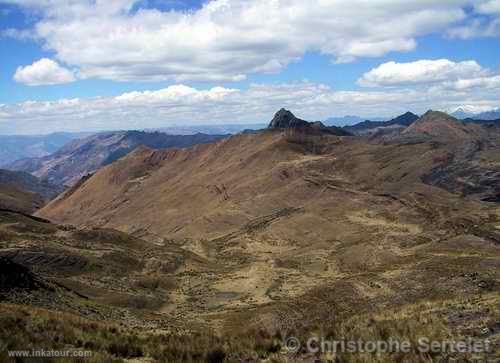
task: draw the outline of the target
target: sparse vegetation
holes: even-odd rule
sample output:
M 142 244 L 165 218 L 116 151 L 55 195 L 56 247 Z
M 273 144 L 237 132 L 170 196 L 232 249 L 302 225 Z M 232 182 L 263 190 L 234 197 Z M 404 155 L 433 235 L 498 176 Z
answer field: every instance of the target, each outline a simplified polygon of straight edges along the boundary
M 315 155 L 319 155 L 323 154 L 332 148 L 335 143 L 339 142 L 339 138 L 336 136 L 321 134 L 322 133 L 317 134 L 298 129 L 289 129 L 285 131 L 285 141 L 293 145 L 298 146 L 302 148 L 304 152 L 310 153 Z
M 143 148 L 96 172 L 63 199 L 56 200 L 38 213 L 42 216 L 75 226 L 60 225 L 14 212 L 0 211 L 0 255 L 32 270 L 25 275 L 41 284 L 15 283 L 2 293 L 1 338 L 17 349 L 30 342 L 48 348 L 92 349 L 96 361 L 155 362 L 308 362 L 318 359 L 333 362 L 430 362 L 472 358 L 468 355 L 407 353 L 315 354 L 303 350 L 288 352 L 282 342 L 296 336 L 303 344 L 311 337 L 350 340 L 408 340 L 413 346 L 420 336 L 438 340 L 453 338 L 490 339 L 499 345 L 499 213 L 496 204 L 484 201 L 495 189 L 496 170 L 500 170 L 490 149 L 498 136 L 478 134 L 487 139 L 482 149 L 467 147 L 453 137 L 437 141 L 430 136 L 383 134 L 384 139 L 343 137 L 313 129 L 307 130 L 275 130 L 235 136 L 216 144 L 181 150 L 153 151 Z
M 414 348 L 408 353 L 393 352 L 379 355 L 374 353 L 326 353 L 317 355 L 323 362 L 333 358 L 336 362 L 378 362 L 427 362 L 467 358 L 467 354 L 449 352 L 424 354 L 418 351 L 419 339 L 425 337 L 432 341 L 445 341 L 461 338 L 460 333 L 477 323 L 482 324 L 496 334 L 488 336 L 494 345 L 500 343 L 498 332 L 498 295 L 490 295 L 474 300 L 455 300 L 423 303 L 371 314 L 354 316 L 337 322 L 304 328 L 289 327 L 285 330 L 277 329 L 250 328 L 236 333 L 225 332 L 221 337 L 210 331 L 177 333 L 149 332 L 143 329 L 133 329 L 104 322 L 94 322 L 69 314 L 52 312 L 42 309 L 1 304 L 0 309 L 0 340 L 3 344 L 0 348 L 0 358 L 2 362 L 9 363 L 7 351 L 40 348 L 57 350 L 72 349 L 93 351 L 92 362 L 116 362 L 139 357 L 150 358 L 157 362 L 258 362 L 265 360 L 276 362 L 287 362 L 311 356 L 304 348 L 309 338 L 314 337 L 328 341 L 360 341 L 364 342 L 391 341 L 409 341 Z M 468 322 L 464 325 L 453 320 L 457 311 L 477 314 L 477 320 Z M 298 352 L 289 352 L 284 344 L 288 337 L 297 337 L 304 347 Z M 485 339 L 478 335 L 477 340 Z M 17 360 L 22 362 L 30 360 Z

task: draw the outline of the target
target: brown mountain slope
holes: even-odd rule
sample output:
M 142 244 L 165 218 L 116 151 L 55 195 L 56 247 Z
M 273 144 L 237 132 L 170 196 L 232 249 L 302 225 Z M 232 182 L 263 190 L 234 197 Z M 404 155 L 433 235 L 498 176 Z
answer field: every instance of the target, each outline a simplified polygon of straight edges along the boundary
M 431 175 L 435 169 L 452 163 L 459 164 L 460 171 L 474 164 L 477 170 L 490 171 L 484 183 L 490 185 L 495 180 L 498 163 L 494 158 L 481 168 L 480 160 L 493 157 L 491 153 L 499 149 L 496 138 L 484 143 L 482 150 L 470 150 L 473 155 L 464 155 L 463 144 L 449 143 L 438 147 L 432 142 L 402 144 L 397 142 L 381 144 L 369 143 L 364 140 L 331 136 L 313 136 L 289 130 L 285 132 L 268 132 L 251 135 L 239 135 L 213 144 L 196 146 L 192 148 L 157 151 L 141 148 L 127 157 L 101 170 L 70 195 L 56 200 L 42 210 L 39 214 L 59 222 L 86 225 L 107 226 L 138 234 L 150 234 L 164 238 L 212 238 L 230 231 L 263 216 L 270 215 L 277 210 L 291 207 L 295 208 L 314 207 L 336 194 L 349 206 L 352 202 L 352 194 L 359 199 L 369 199 L 375 193 L 428 190 L 433 178 L 424 184 L 422 180 Z
M 481 137 L 487 132 L 477 124 L 466 124 L 459 121 L 455 118 L 445 113 L 437 111 L 428 111 L 406 129 L 403 132 L 403 134 L 411 135 L 412 134 L 423 134 L 449 141 L 454 140 L 461 140 L 463 141 Z
M 28 173 L 22 172 L 18 172 L 0 169 L 0 209 L 7 209 L 27 213 L 32 213 L 43 206 L 47 202 L 61 192 L 62 188 L 40 180 Z
M 7 166 L 8 169 L 28 172 L 40 178 L 48 180 L 55 184 L 73 186 L 83 177 L 112 162 L 126 155 L 141 145 L 145 145 L 154 149 L 161 149 L 173 147 L 184 147 L 211 142 L 226 137 L 225 135 L 210 135 L 198 133 L 193 135 L 173 135 L 157 132 L 127 131 L 116 131 L 96 134 L 83 139 L 70 142 L 52 154 L 39 158 L 29 158 L 19 160 Z
M 44 205 L 44 199 L 38 194 L 20 189 L 12 185 L 0 185 L 0 209 L 7 210 L 11 210 L 20 212 L 25 213 L 33 213 Z
M 467 235 L 476 235 L 485 247 L 499 239 L 494 222 L 497 214 L 494 204 L 483 203 L 473 194 L 466 198 L 421 180 L 447 159 L 449 153 L 454 153 L 452 146 L 427 142 L 403 144 L 374 144 L 361 139 L 330 136 L 313 136 L 289 130 L 237 136 L 212 144 L 179 150 L 155 151 L 143 148 L 101 170 L 70 195 L 54 201 L 42 210 L 40 215 L 58 222 L 87 226 L 111 227 L 159 243 L 173 243 L 219 265 L 211 274 L 196 275 L 199 293 L 223 309 L 257 305 L 300 296 L 332 279 L 341 279 L 370 271 L 378 276 L 372 278 L 389 289 L 376 291 L 368 287 L 364 294 L 387 298 L 394 295 L 400 277 L 420 279 L 423 290 L 411 292 L 421 296 L 428 294 L 431 276 L 420 269 L 427 263 L 434 265 L 436 242 L 461 238 L 466 244 L 473 243 Z M 204 304 L 183 303 L 176 307 L 181 309 L 208 309 Z M 435 293 L 449 292 L 454 283 L 444 280 Z M 385 278 L 398 270 L 396 281 L 390 282 Z M 367 282 L 363 278 L 353 285 L 363 289 Z M 464 260 L 461 269 L 470 264 Z
M 255 196 L 269 194 L 275 189 L 279 194 L 283 187 L 288 188 L 290 183 L 277 169 L 286 169 L 286 162 L 295 160 L 298 151 L 288 147 L 281 133 L 266 133 L 255 135 L 240 135 L 209 145 L 202 145 L 187 149 L 173 149 L 165 151 L 155 151 L 142 147 L 122 160 L 102 169 L 70 196 L 56 201 L 46 208 L 41 214 L 62 222 L 90 224 L 120 224 L 124 230 L 136 233 L 150 232 L 160 236 L 175 235 L 203 235 L 210 232 L 223 233 L 250 220 L 252 215 L 257 216 L 270 210 L 277 205 L 266 197 L 258 203 L 247 204 L 250 200 L 257 201 Z M 100 202 L 88 202 L 91 194 L 92 200 Z M 278 204 L 287 204 L 285 200 Z M 227 215 L 228 206 L 231 212 Z M 225 221 L 229 217 L 232 221 Z M 278 194 L 277 199 L 282 199 Z
M 31 255 L 50 241 L 50 245 L 103 264 L 99 273 L 76 266 L 78 274 L 64 277 L 65 286 L 100 303 L 99 310 L 108 311 L 112 319 L 136 322 L 152 319 L 146 326 L 164 329 L 173 322 L 206 332 L 206 327 L 212 327 L 220 333 L 253 336 L 248 330 L 288 333 L 328 330 L 336 334 L 351 332 L 353 339 L 373 337 L 372 326 L 383 335 L 404 331 L 413 336 L 438 331 L 446 336 L 477 337 L 488 326 L 495 326 L 500 286 L 500 209 L 498 203 L 481 201 L 498 183 L 500 164 L 498 157 L 499 134 L 491 134 L 479 140 L 480 147 L 463 149 L 463 142 L 437 142 L 431 138 L 403 138 L 379 143 L 357 138 L 279 130 L 231 137 L 216 143 L 177 150 L 155 151 L 143 147 L 103 168 L 69 193 L 51 203 L 38 214 L 56 221 L 82 226 L 99 226 L 129 232 L 146 240 L 129 246 L 114 242 L 117 237 L 59 227 L 39 243 L 31 242 L 21 248 L 11 242 L 5 243 L 7 257 L 17 257 L 16 264 L 40 261 Z M 154 277 L 157 285 L 169 281 L 168 287 L 149 292 L 134 287 L 135 281 L 149 276 Z M 418 315 L 431 310 L 434 322 L 418 324 Z M 104 307 L 111 305 L 129 308 L 118 316 Z M 495 344 L 500 344 L 500 336 L 495 329 L 487 337 Z M 147 298 L 138 310 L 134 307 L 136 297 L 144 294 Z M 9 254 L 11 249 L 26 249 L 29 253 Z M 4 233 L 12 233 L 13 226 L 8 221 Z M 477 178 L 468 179 L 469 170 L 475 170 Z M 76 235 L 79 239 L 72 244 L 65 239 Z M 441 167 L 446 169 L 445 176 L 436 172 Z M 432 325 L 443 317 L 443 326 Z M 281 354 L 275 351 L 268 356 L 276 358 Z M 109 279 L 108 270 L 118 268 Z M 403 321 L 410 316 L 410 327 Z M 458 317 L 457 309 L 466 312 Z M 394 357 L 381 361 L 398 361 Z

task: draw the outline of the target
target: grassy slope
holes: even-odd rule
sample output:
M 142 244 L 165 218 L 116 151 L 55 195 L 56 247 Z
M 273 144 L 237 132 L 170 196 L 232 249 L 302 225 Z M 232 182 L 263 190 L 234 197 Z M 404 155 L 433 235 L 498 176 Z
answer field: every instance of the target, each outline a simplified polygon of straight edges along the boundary
M 3 244 L 4 250 L 48 248 L 43 254 L 85 256 L 84 268 L 67 271 L 67 264 L 53 264 L 50 271 L 33 262 L 33 268 L 47 278 L 55 278 L 74 293 L 56 307 L 77 315 L 87 311 L 93 319 L 104 318 L 124 324 L 126 329 L 149 329 L 159 334 L 202 331 L 207 342 L 192 349 L 198 353 L 194 360 L 206 360 L 206 355 L 220 345 L 227 354 L 259 355 L 283 361 L 287 356 L 277 352 L 276 341 L 287 335 L 305 336 L 316 333 L 368 338 L 393 337 L 413 338 L 424 333 L 439 337 L 480 336 L 488 328 L 488 338 L 498 339 L 499 245 L 500 209 L 494 204 L 480 202 L 484 190 L 462 196 L 459 191 L 470 182 L 459 179 L 449 190 L 421 181 L 421 177 L 442 164 L 453 167 L 447 154 L 460 155 L 460 150 L 429 142 L 368 143 L 360 139 L 316 138 L 270 133 L 239 136 L 215 144 L 161 153 L 142 149 L 97 173 L 69 197 L 52 203 L 41 214 L 63 222 L 118 228 L 144 237 L 148 242 L 132 238 L 126 246 L 117 232 L 66 230 L 58 226 L 44 238 L 12 225 L 2 227 L 2 232 L 27 244 Z M 466 160 L 456 161 L 460 167 L 478 166 L 481 171 L 498 167 L 487 147 Z M 417 354 L 407 357 L 370 357 L 365 361 L 431 361 Z M 164 342 L 165 354 L 178 354 L 181 349 Z M 154 356 L 153 349 L 140 342 L 144 355 Z M 20 252 L 18 262 L 37 261 Z M 346 356 L 340 361 L 354 361 L 363 357 Z M 75 298 L 74 292 L 85 295 L 88 299 Z M 212 341 L 209 332 L 222 337 Z
M 287 351 L 283 343 L 290 336 L 298 337 L 303 343 L 313 336 L 339 340 L 386 341 L 390 339 L 410 342 L 416 347 L 420 338 L 425 337 L 437 341 L 460 339 L 470 336 L 470 330 L 475 331 L 477 342 L 486 337 L 490 340 L 492 352 L 485 355 L 474 355 L 449 352 L 421 354 L 415 351 L 408 353 L 389 353 L 378 356 L 370 353 L 355 354 L 345 353 L 336 355 L 328 354 L 316 357 L 324 359 L 336 359 L 340 362 L 429 362 L 439 359 L 470 359 L 474 357 L 494 359 L 500 346 L 500 331 L 498 324 L 500 307 L 498 294 L 488 294 L 472 299 L 462 299 L 411 305 L 399 310 L 390 309 L 376 314 L 359 315 L 333 324 L 324 324 L 307 328 L 293 328 L 285 330 L 253 330 L 216 336 L 207 332 L 192 332 L 188 335 L 153 333 L 138 329 L 132 329 L 107 322 L 90 321 L 68 313 L 56 313 L 43 309 L 5 304 L 0 304 L 0 358 L 6 363 L 15 362 L 6 355 L 8 350 L 34 349 L 41 348 L 59 350 L 75 349 L 93 352 L 92 362 L 121 362 L 127 359 L 147 358 L 163 362 L 221 362 L 225 359 L 230 362 L 245 359 L 252 361 L 268 359 L 273 362 L 287 362 L 298 358 L 313 359 L 313 355 L 302 352 L 294 354 Z M 47 362 L 65 362 L 58 358 Z M 473 318 L 463 319 L 464 314 Z

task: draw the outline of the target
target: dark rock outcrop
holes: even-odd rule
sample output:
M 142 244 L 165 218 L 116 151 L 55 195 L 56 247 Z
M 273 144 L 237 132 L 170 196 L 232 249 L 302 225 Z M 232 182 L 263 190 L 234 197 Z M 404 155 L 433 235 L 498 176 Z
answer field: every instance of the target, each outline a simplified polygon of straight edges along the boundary
M 310 123 L 301 119 L 297 118 L 291 111 L 282 108 L 275 114 L 268 127 L 268 128 L 273 129 L 298 128 L 309 127 Z
M 302 131 L 317 133 L 326 133 L 339 136 L 350 136 L 353 135 L 339 127 L 329 127 L 325 126 L 322 122 L 318 121 L 314 122 L 309 122 L 298 118 L 290 111 L 282 108 L 275 114 L 273 118 L 269 124 L 268 129 L 299 129 Z

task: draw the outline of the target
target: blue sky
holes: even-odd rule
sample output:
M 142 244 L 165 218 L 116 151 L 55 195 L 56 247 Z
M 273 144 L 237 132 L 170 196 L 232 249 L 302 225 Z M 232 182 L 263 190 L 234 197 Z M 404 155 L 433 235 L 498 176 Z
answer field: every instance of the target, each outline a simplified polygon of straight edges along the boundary
M 0 46 L 2 50 L 0 92 L 0 133 L 35 133 L 57 131 L 101 130 L 114 128 L 149 127 L 202 123 L 246 123 L 267 121 L 275 110 L 283 106 L 308 119 L 321 119 L 349 114 L 390 117 L 404 111 L 423 112 L 429 108 L 449 110 L 463 107 L 474 113 L 500 107 L 500 0 L 444 0 L 438 3 L 426 0 L 397 2 L 387 0 L 313 1 L 215 0 L 203 3 L 191 0 L 118 0 L 114 2 L 82 0 L 72 2 L 57 0 L 0 0 Z

